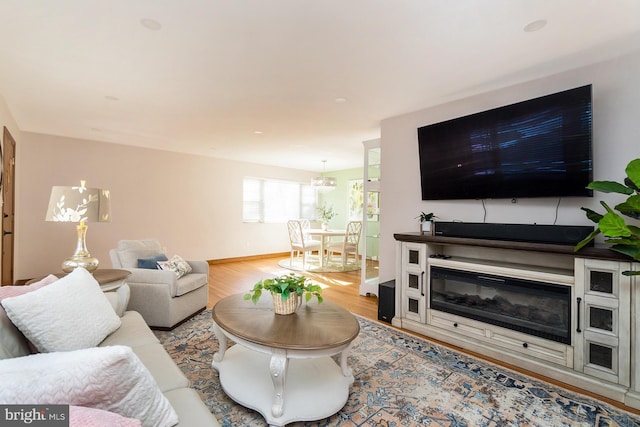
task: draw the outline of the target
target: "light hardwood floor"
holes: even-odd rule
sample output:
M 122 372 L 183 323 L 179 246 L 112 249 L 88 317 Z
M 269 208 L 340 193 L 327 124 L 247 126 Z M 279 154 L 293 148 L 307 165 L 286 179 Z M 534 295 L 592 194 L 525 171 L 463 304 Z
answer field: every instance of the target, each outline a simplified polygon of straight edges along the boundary
M 238 293 L 244 293 L 251 289 L 257 281 L 283 274 L 287 274 L 292 271 L 278 266 L 278 261 L 283 259 L 282 255 L 278 257 L 210 264 L 209 275 L 209 299 L 208 308 L 212 307 L 216 302 L 227 296 Z M 330 273 L 303 273 L 307 277 L 318 282 L 323 286 L 323 298 L 337 304 L 354 313 L 373 320 L 377 320 L 377 298 L 373 296 L 359 296 L 360 270 L 350 272 Z M 377 267 L 372 267 L 369 272 L 370 276 Z
M 211 263 L 209 270 L 209 295 L 208 308 L 212 307 L 218 301 L 227 296 L 238 293 L 245 293 L 259 280 L 277 275 L 290 273 L 292 271 L 278 266 L 278 261 L 286 257 L 280 256 L 227 262 Z M 360 270 L 351 272 L 339 273 L 304 273 L 310 279 L 318 281 L 324 286 L 323 293 L 324 298 L 345 308 L 354 313 L 371 320 L 377 321 L 377 296 L 359 296 Z M 640 415 L 640 411 L 626 406 L 621 403 L 557 381 L 536 373 L 524 370 L 518 367 L 493 359 L 426 337 L 422 337 L 441 345 L 452 348 L 457 351 L 463 352 L 522 373 L 601 400 L 615 406 Z M 375 275 L 377 267 L 372 267 L 367 273 L 368 277 Z M 421 336 L 409 331 L 404 331 L 413 335 Z

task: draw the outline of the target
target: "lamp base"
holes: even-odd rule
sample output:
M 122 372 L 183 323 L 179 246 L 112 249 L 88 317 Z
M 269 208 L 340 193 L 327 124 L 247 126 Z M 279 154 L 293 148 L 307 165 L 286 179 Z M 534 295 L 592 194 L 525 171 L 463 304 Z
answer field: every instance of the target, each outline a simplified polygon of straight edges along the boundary
M 94 271 L 98 268 L 99 262 L 97 258 L 89 256 L 81 257 L 83 256 L 73 256 L 65 260 L 62 264 L 62 272 L 69 273 L 80 266 L 90 272 Z
M 63 272 L 68 273 L 72 272 L 76 268 L 81 267 L 92 273 L 94 271 L 98 268 L 99 262 L 97 258 L 91 256 L 86 247 L 86 237 L 87 225 L 82 221 L 76 226 L 77 232 L 77 246 L 74 254 L 63 262 L 62 267 Z

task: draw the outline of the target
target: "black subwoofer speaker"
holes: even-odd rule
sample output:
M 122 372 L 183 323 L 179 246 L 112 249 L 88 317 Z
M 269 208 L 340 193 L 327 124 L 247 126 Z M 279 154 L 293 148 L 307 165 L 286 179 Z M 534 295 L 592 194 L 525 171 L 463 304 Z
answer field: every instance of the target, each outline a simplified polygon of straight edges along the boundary
M 392 280 L 379 284 L 378 295 L 378 320 L 384 321 L 390 324 L 395 314 L 395 280 Z

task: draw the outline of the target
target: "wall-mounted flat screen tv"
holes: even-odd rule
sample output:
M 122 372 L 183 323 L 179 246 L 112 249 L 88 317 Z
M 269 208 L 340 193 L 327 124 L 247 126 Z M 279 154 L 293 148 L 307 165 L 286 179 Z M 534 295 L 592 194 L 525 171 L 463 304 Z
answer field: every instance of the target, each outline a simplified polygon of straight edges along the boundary
M 418 128 L 419 154 L 422 196 L 422 200 L 487 199 L 545 197 L 592 197 L 592 191 L 585 188 L 592 180 L 592 111 L 591 84 L 557 93 Z

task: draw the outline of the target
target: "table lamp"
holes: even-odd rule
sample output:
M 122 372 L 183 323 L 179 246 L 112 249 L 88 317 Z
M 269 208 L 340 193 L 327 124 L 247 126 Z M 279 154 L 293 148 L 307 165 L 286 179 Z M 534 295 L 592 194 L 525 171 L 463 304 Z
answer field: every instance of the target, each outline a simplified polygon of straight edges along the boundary
M 76 226 L 77 232 L 77 246 L 74 254 L 63 262 L 61 270 L 68 273 L 81 266 L 91 272 L 97 269 L 99 262 L 97 258 L 91 256 L 86 246 L 86 240 L 87 222 L 110 222 L 110 193 L 108 189 L 92 188 L 86 188 L 84 179 L 79 186 L 74 187 L 60 186 L 53 186 L 52 188 L 45 221 L 64 222 L 73 222 L 80 223 Z

